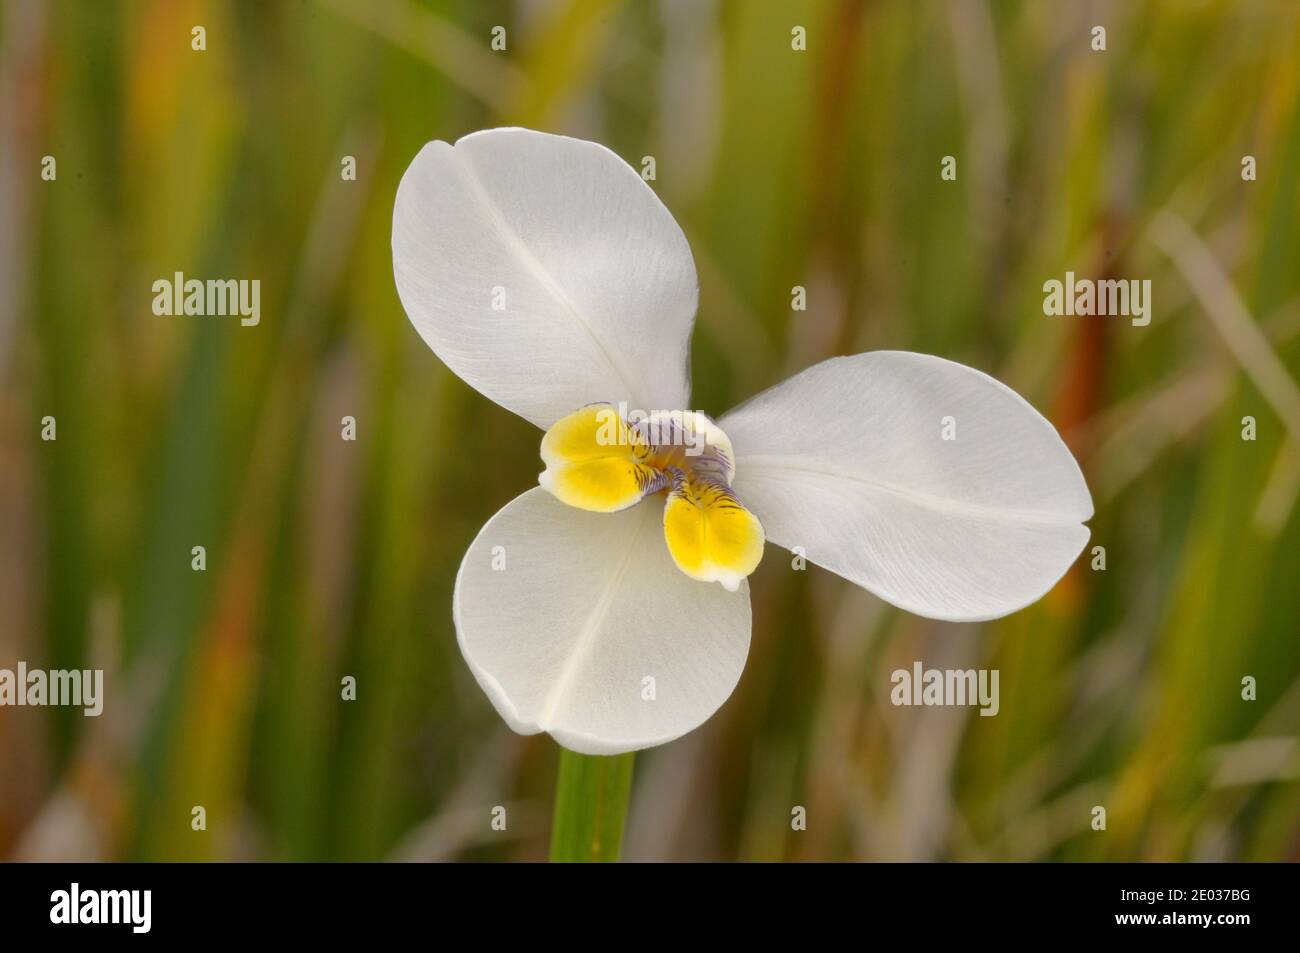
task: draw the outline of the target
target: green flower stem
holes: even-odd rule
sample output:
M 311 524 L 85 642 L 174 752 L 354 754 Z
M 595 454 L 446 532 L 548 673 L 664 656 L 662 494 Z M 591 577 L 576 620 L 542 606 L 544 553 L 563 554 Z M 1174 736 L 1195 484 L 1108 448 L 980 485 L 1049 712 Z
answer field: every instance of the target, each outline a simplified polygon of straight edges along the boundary
M 629 799 L 635 754 L 631 753 L 614 756 L 588 756 L 561 749 L 551 840 L 550 856 L 551 862 L 613 862 L 619 859 Z

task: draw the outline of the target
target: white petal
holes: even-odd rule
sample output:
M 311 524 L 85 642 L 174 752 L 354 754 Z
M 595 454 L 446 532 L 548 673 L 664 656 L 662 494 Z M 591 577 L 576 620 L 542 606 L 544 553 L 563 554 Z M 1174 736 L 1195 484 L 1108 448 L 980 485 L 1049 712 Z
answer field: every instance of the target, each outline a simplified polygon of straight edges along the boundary
M 919 615 L 946 620 L 976 620 L 1000 617 L 1036 601 L 1058 581 L 1085 546 L 1093 504 L 1079 467 L 1051 424 L 1011 389 L 977 370 L 932 356 L 902 352 L 878 352 L 828 360 L 763 393 L 720 419 L 737 456 L 736 495 L 760 518 L 769 539 L 787 548 L 804 547 L 808 559 Z M 943 440 L 945 417 L 954 418 L 956 440 Z
M 567 748 L 587 754 L 614 754 L 665 743 L 699 726 L 730 696 L 743 668 L 750 642 L 751 618 L 747 585 L 735 593 L 685 577 L 670 560 L 662 534 L 662 506 L 652 499 L 618 513 L 598 514 L 567 507 L 541 488 L 533 488 L 508 504 L 485 525 L 466 554 L 457 578 L 453 611 L 460 647 L 475 676 L 501 715 L 515 731 L 526 734 L 546 731 Z M 494 558 L 505 557 L 504 569 L 493 569 Z M 652 683 L 655 700 L 642 697 Z
M 401 301 L 420 335 L 454 372 L 486 396 L 543 428 L 586 403 L 623 401 L 643 411 L 685 408 L 689 397 L 688 345 L 697 303 L 697 278 L 688 243 L 672 216 L 641 177 L 613 152 L 595 143 L 515 128 L 476 132 L 451 145 L 439 140 L 426 144 L 404 174 L 395 200 L 392 241 L 395 278 Z M 504 294 L 504 310 L 494 310 L 494 296 Z

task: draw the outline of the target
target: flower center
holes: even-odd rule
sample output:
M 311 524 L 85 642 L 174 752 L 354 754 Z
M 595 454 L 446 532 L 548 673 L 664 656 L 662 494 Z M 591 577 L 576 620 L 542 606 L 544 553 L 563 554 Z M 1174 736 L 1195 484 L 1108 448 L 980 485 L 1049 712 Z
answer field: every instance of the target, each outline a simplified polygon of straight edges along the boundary
M 665 542 L 677 567 L 693 578 L 718 582 L 732 592 L 756 568 L 763 552 L 764 532 L 756 517 L 742 506 L 730 488 L 735 474 L 734 454 L 728 437 L 708 416 L 693 411 L 671 411 L 641 414 L 605 402 L 585 406 L 555 423 L 542 438 L 541 457 L 546 466 L 538 483 L 567 505 L 594 512 L 615 512 L 637 504 L 650 495 L 663 494 Z

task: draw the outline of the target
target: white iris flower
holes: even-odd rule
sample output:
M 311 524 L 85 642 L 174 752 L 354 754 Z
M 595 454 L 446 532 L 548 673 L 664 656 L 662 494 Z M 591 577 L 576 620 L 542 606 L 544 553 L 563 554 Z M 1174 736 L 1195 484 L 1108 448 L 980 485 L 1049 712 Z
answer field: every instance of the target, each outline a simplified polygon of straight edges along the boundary
M 462 653 L 485 692 L 515 732 L 547 732 L 567 748 L 590 754 L 615 754 L 669 742 L 701 724 L 729 697 L 744 667 L 752 632 L 748 582 L 767 540 L 793 550 L 909 612 L 942 620 L 984 620 L 1011 613 L 1043 597 L 1074 561 L 1088 540 L 1092 501 L 1078 466 L 1050 423 L 1011 389 L 978 371 L 936 357 L 904 352 L 878 352 L 825 360 L 717 419 L 690 412 L 689 341 L 697 305 L 697 277 L 688 243 L 671 215 L 639 175 L 610 150 L 590 142 L 510 127 L 427 144 L 408 167 L 395 197 L 393 265 L 401 301 L 419 333 L 446 365 L 480 393 L 543 429 L 541 481 L 493 515 L 470 546 L 457 576 L 452 612 Z

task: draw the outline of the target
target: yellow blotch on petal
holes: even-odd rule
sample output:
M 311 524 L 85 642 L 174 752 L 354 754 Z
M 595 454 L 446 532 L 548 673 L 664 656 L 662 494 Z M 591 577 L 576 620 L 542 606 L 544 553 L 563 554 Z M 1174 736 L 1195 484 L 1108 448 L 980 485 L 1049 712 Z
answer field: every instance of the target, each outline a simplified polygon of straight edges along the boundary
M 640 501 L 646 494 L 663 488 L 663 478 L 648 461 L 651 449 L 637 431 L 627 426 L 611 404 L 591 404 L 557 421 L 546 433 L 541 444 L 541 456 L 546 468 L 539 478 L 539 483 L 565 504 L 593 512 L 612 512 L 624 509 Z
M 757 518 L 740 504 L 725 485 L 710 481 L 679 478 L 668 498 L 664 513 L 665 538 L 670 553 L 678 568 L 696 580 L 720 582 L 728 591 L 736 591 L 741 581 L 754 571 L 762 556 L 766 536 Z

